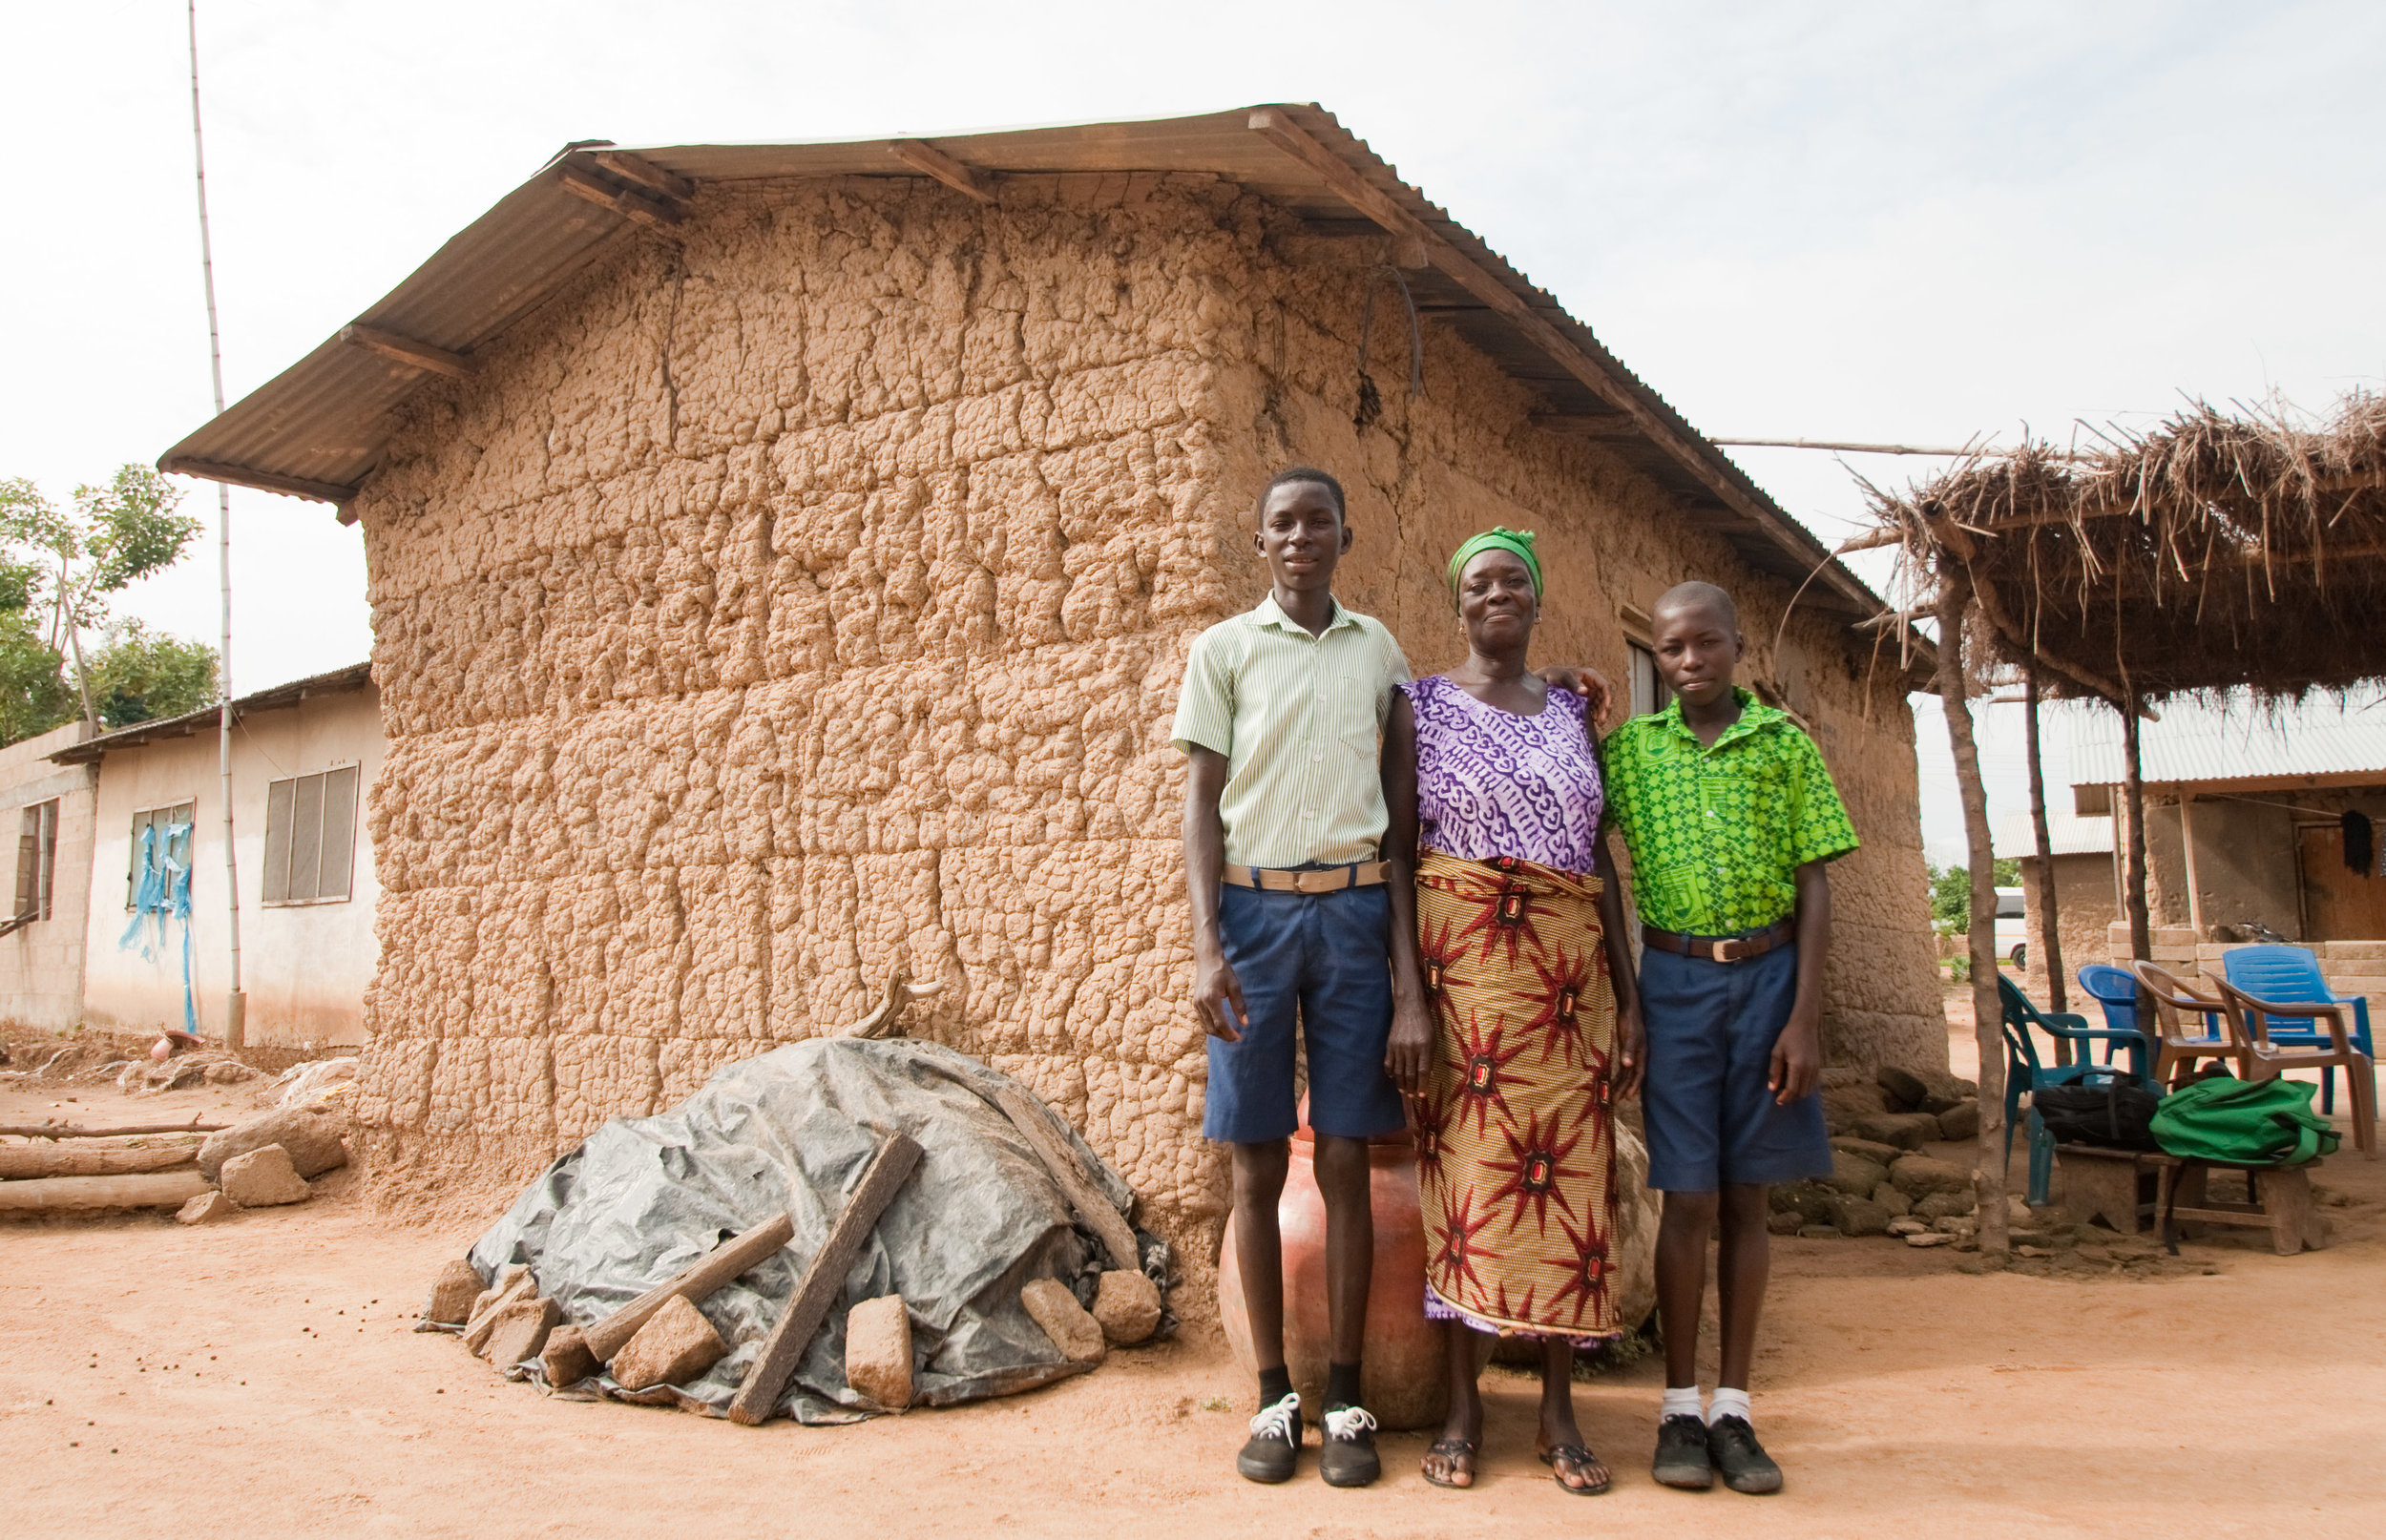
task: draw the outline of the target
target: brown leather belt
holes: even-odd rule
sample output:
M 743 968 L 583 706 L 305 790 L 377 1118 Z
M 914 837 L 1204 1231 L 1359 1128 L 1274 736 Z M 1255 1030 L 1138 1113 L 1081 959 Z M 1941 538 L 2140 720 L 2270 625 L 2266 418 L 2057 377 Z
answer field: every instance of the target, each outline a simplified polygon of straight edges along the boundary
M 1726 938 L 1696 937 L 1643 926 L 1642 934 L 1644 945 L 1664 952 L 1720 963 L 1731 963 L 1755 958 L 1794 941 L 1795 926 L 1793 917 L 1755 931 Z
M 1387 878 L 1390 864 L 1380 861 L 1319 869 L 1280 869 L 1233 864 L 1224 865 L 1221 876 L 1229 884 L 1265 890 L 1317 895 L 1353 887 L 1383 884 Z

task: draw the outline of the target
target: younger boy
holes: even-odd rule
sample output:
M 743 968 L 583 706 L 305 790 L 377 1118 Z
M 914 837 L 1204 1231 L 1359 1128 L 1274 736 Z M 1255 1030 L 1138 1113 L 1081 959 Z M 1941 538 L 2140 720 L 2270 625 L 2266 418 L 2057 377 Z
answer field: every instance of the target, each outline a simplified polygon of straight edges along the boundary
M 1608 737 L 1602 752 L 1607 814 L 1625 840 L 1644 947 L 1640 984 L 1647 1038 L 1643 1099 L 1652 1187 L 1665 1194 L 1655 1261 L 1667 1372 L 1653 1474 L 1662 1485 L 1706 1490 L 1718 1469 L 1734 1491 L 1777 1492 L 1783 1476 L 1755 1437 L 1748 1386 L 1769 1267 L 1769 1185 L 1831 1173 L 1831 1162 L 1818 1096 L 1821 993 L 1830 937 L 1828 862 L 1857 847 L 1857 840 L 1816 746 L 1790 718 L 1733 684 L 1744 645 L 1731 598 L 1716 586 L 1693 581 L 1667 591 L 1652 614 L 1654 654 L 1675 699 L 1662 712 L 1629 720 Z M 1703 1415 L 1695 1362 L 1708 1237 L 1719 1219 L 1720 1373 L 1711 1406 Z

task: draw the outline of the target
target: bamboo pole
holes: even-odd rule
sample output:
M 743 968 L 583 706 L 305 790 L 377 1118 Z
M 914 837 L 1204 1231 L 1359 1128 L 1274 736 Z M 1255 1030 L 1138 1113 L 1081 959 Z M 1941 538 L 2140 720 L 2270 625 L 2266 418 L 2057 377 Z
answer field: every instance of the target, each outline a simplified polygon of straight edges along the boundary
M 2002 1142 L 2005 1066 L 1994 945 L 1995 880 L 1985 796 L 1971 718 L 1963 656 L 1963 625 L 1972 589 L 1968 573 L 1952 562 L 1939 594 L 1937 652 L 1939 690 L 1964 813 L 1972 893 L 1968 944 L 1978 1051 L 1980 1119 L 1974 1173 L 1981 1253 L 2002 1256 L 2009 1250 Z
M 2040 924 L 2041 959 L 2047 978 L 2050 1009 L 2059 1012 L 2067 1010 L 2063 960 L 2061 952 L 2057 888 L 2043 780 L 2041 737 L 2041 692 L 2036 670 L 2024 672 L 2025 726 L 2031 809 L 2038 867 L 2035 883 Z M 2058 1063 L 2069 1063 L 2069 1043 L 2059 1042 L 2056 1048 Z
M 2141 702 L 2135 692 L 2130 692 L 2122 702 L 2124 757 L 2124 800 L 2127 824 L 2124 900 L 2128 920 L 2132 956 L 2139 961 L 2152 961 L 2147 889 L 2147 854 L 2145 828 L 2145 809 L 2142 770 Z

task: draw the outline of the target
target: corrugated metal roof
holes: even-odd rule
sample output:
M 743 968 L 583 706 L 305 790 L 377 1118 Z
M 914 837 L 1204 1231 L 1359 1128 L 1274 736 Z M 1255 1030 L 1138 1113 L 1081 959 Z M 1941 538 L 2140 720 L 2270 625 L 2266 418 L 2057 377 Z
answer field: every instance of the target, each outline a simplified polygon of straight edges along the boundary
M 157 739 L 193 737 L 202 730 L 214 731 L 220 719 L 220 707 L 212 705 L 182 716 L 139 723 L 73 744 L 49 756 L 54 761 L 69 763 L 94 761 L 111 750 L 137 747 Z M 371 664 L 363 663 L 291 681 L 234 699 L 235 719 L 264 711 L 290 708 L 310 697 L 356 692 L 371 685 Z
M 2216 701 L 2184 697 L 2165 703 L 2160 720 L 2145 722 L 2140 730 L 2142 776 L 2146 784 L 2186 785 L 2312 776 L 2376 775 L 2386 780 L 2386 689 L 2373 684 L 2337 697 L 2316 696 L 2297 704 L 2259 705 L 2246 692 L 2233 692 Z M 2068 736 L 2072 781 L 2077 784 L 2118 784 L 2124 778 L 2124 753 L 2119 715 L 2102 706 L 2066 703 L 2060 718 Z
M 1688 519 L 1721 533 L 1752 566 L 1797 583 L 1821 571 L 1805 596 L 1849 614 L 1876 614 L 1880 601 L 1821 544 L 1541 290 L 1415 189 L 1319 106 L 1283 105 L 1177 118 L 938 135 L 931 148 L 982 177 L 1067 173 L 1203 172 L 1224 177 L 1279 202 L 1322 230 L 1376 232 L 1387 211 L 1417 221 L 1476 271 L 1473 289 L 1445 263 L 1413 274 L 1414 300 L 1544 397 L 1553 415 L 1595 435 L 1673 494 Z M 636 226 L 631 216 L 569 191 L 567 178 L 601 179 L 650 210 L 595 141 L 571 147 L 446 244 L 392 291 L 355 319 L 357 323 L 462 355 L 485 346 Z M 429 375 L 335 336 L 174 447 L 158 462 L 163 468 L 344 504 L 384 451 L 387 411 Z M 647 147 L 626 153 L 698 186 L 710 182 L 764 178 L 921 175 L 896 150 L 917 140 L 864 139 L 806 144 Z M 1307 159 L 1263 129 L 1269 114 L 1324 153 Z
M 2114 848 L 2113 820 L 2109 817 L 2088 817 L 2048 809 L 2049 847 L 2053 855 L 2109 854 Z M 2025 811 L 2003 814 L 1995 826 L 1992 848 L 1995 856 L 2000 860 L 2036 856 L 2037 844 L 2029 814 Z

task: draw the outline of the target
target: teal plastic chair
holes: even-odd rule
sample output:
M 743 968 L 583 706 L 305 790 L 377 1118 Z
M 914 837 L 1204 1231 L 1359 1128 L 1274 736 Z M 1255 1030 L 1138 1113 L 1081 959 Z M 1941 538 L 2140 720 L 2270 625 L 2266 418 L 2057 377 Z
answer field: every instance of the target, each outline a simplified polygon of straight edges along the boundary
M 2353 1007 L 2354 1028 L 2349 1035 L 2355 1047 L 2375 1058 L 2366 996 L 2356 995 L 2348 1000 L 2333 993 L 2327 985 L 2315 953 L 2306 947 L 2268 944 L 2236 947 L 2223 954 L 2223 975 L 2230 986 L 2250 998 L 2268 1004 L 2343 1004 Z M 2281 1047 L 2326 1048 L 2334 1041 L 2313 1017 L 2269 1016 L 2268 1039 Z M 2334 1113 L 2334 1069 L 2323 1069 L 2320 1104 L 2322 1113 Z
M 2005 1096 L 2005 1159 L 2008 1165 L 2021 1094 L 2047 1086 L 2076 1084 L 2094 1076 L 2098 1080 L 2124 1076 L 2143 1081 L 2145 1066 L 2144 1034 L 2138 1030 L 2118 1031 L 2089 1028 L 2085 1017 L 2075 1013 L 2041 1011 L 2007 976 L 2000 973 L 1998 980 L 2002 1013 L 2001 1030 L 2008 1052 Z M 2049 1203 L 2056 1142 L 2033 1108 L 2028 1117 L 2029 1140 L 2026 1201 L 2033 1208 Z M 2048 1066 L 2041 1062 L 2031 1035 L 2033 1030 L 2078 1044 L 2072 1065 Z M 2086 1051 L 2098 1040 L 2114 1040 L 2129 1052 L 2132 1067 L 2126 1072 L 2092 1063 Z

